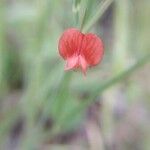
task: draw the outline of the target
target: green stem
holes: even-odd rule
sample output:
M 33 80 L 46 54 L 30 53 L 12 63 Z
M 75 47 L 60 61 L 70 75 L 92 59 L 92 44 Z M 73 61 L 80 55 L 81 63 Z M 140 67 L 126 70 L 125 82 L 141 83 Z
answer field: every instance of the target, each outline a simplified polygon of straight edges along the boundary
M 79 12 L 80 8 L 81 0 L 74 0 L 73 3 L 73 11 L 75 18 L 76 26 L 79 26 Z
M 113 71 L 116 73 L 120 72 L 125 68 L 127 64 L 126 62 L 128 58 L 128 54 L 129 56 L 131 51 L 130 40 L 130 20 L 129 22 L 130 18 L 129 12 L 130 14 L 129 0 L 116 0 L 115 3 L 114 20 L 114 41 L 115 41 L 113 53 Z
M 150 53 L 148 54 L 139 60 L 136 62 L 138 63 L 136 63 L 128 69 L 124 71 L 118 75 L 114 77 L 113 78 L 108 80 L 108 81 L 104 83 L 99 87 L 97 88 L 93 94 L 93 98 L 94 98 L 100 94 L 104 91 L 109 88 L 115 84 L 116 84 L 121 81 L 128 77 L 133 73 L 139 69 L 143 66 L 150 61 Z
M 107 10 L 111 4 L 112 4 L 113 0 L 107 0 L 105 1 L 100 3 L 98 7 L 98 10 L 97 8 L 95 13 L 91 18 L 85 25 L 82 29 L 82 32 L 87 33 L 85 32 L 89 32 L 88 31 L 99 19 L 105 12 Z
M 143 66 L 150 61 L 150 52 L 149 54 L 140 59 L 140 60 L 128 69 L 124 71 L 118 75 L 110 79 L 102 84 L 100 85 L 102 86 L 97 87 L 90 97 L 82 103 L 79 106 L 79 107 L 72 111 L 73 112 L 69 114 L 64 120 L 64 121 L 69 120 L 73 117 L 79 113 L 80 113 L 84 112 L 87 107 L 95 100 L 97 96 L 101 94 L 107 89 L 116 84 L 120 82 L 131 75 L 133 73 L 139 69 Z

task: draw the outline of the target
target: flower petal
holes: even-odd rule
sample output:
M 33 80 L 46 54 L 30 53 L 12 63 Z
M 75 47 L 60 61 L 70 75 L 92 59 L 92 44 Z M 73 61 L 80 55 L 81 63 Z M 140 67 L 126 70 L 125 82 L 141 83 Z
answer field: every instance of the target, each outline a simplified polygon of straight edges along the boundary
M 101 61 L 104 51 L 103 44 L 100 38 L 94 34 L 90 33 L 85 35 L 82 43 L 81 54 L 84 55 L 86 61 L 89 65 L 90 66 L 96 65 Z
M 76 68 L 78 65 L 78 56 L 72 56 L 74 57 L 67 58 L 67 62 L 65 68 L 65 70 L 68 70 Z
M 84 35 L 78 30 L 73 28 L 66 30 L 61 37 L 59 41 L 59 45 L 58 47 L 60 55 L 65 59 L 66 59 L 76 54 L 78 54 L 78 51 L 79 53 L 81 47 L 82 41 Z
M 88 65 L 84 57 L 80 55 L 79 56 L 79 60 L 80 66 L 82 70 L 82 71 L 84 74 L 85 76 L 86 74 L 86 72 Z

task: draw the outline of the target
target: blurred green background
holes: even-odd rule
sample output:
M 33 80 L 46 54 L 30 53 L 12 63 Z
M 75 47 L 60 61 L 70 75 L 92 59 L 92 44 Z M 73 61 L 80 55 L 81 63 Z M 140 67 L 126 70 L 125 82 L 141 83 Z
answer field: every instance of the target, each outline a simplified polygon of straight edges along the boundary
M 0 150 L 78 150 L 150 150 L 150 100 L 150 60 L 150 18 L 150 0 L 50 0 L 1 0 L 0 3 Z M 76 71 L 64 72 L 64 62 L 59 55 L 57 46 L 59 38 L 64 30 L 71 27 L 75 27 L 80 29 L 84 32 L 93 32 L 101 37 L 105 46 L 105 54 L 103 60 L 100 65 L 89 69 L 85 78 L 80 71 Z

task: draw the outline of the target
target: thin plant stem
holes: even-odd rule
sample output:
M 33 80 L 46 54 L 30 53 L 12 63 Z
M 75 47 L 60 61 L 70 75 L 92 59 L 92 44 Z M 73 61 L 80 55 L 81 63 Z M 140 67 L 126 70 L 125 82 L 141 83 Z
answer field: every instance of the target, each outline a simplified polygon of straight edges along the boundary
M 73 0 L 73 14 L 74 12 L 76 26 L 79 26 L 79 14 L 80 8 L 81 0 Z
M 131 76 L 132 72 L 133 73 L 142 67 L 146 64 L 149 63 L 150 59 L 148 58 L 150 58 L 150 54 L 148 54 L 136 62 L 133 66 L 130 67 L 126 70 L 122 72 L 116 76 L 111 79 L 110 79 L 106 82 L 101 85 L 101 86 L 97 88 L 93 94 L 93 98 L 95 98 L 104 91 L 114 85 L 128 77 Z
M 131 75 L 133 73 L 139 69 L 143 66 L 150 61 L 150 54 L 149 54 L 145 56 L 139 60 L 132 66 L 118 75 L 112 78 L 101 84 L 102 85 L 96 88 L 95 89 L 89 98 L 79 105 L 80 106 L 71 112 L 73 113 L 71 113 L 67 116 L 68 117 L 64 119 L 64 121 L 68 120 L 78 113 L 84 112 L 87 107 L 92 103 L 93 103 L 93 102 L 98 96 L 98 95 L 102 94 L 105 90 L 116 84 L 120 82 Z
M 94 15 L 92 16 L 91 17 L 91 18 L 82 29 L 82 32 L 86 33 L 86 32 L 90 31 L 89 30 L 99 19 L 109 7 L 112 3 L 114 1 L 112 0 L 105 0 L 107 1 L 102 1 L 99 5 L 97 10 L 96 8 L 96 11 Z

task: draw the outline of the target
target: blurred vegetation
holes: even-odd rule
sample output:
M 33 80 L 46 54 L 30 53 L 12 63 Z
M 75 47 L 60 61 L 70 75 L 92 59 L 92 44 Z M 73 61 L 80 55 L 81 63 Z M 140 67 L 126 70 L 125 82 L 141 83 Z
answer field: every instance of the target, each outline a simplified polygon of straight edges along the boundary
M 150 110 L 149 106 L 150 92 L 150 75 L 149 71 L 150 63 L 150 50 L 149 37 L 150 33 L 149 26 L 150 22 L 149 18 L 150 14 L 149 8 L 150 4 L 149 0 L 86 0 L 1 0 L 0 5 L 0 109 L 0 149 L 5 150 L 10 150 L 59 149 L 71 149 L 112 150 L 150 150 L 149 118 Z M 94 68 L 89 69 L 86 77 L 77 71 L 64 72 L 64 64 L 58 53 L 57 47 L 59 38 L 63 31 L 70 27 L 75 27 L 86 33 L 93 32 L 100 36 L 105 44 L 105 55 L 102 63 Z

